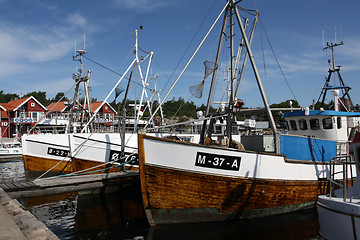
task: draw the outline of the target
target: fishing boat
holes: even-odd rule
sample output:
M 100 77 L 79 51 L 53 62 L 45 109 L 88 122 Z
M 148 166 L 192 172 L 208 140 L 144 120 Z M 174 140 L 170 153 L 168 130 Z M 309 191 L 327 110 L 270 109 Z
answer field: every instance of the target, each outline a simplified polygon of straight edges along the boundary
M 146 107 L 151 110 L 149 98 L 146 92 L 149 82 L 149 73 L 153 52 L 147 52 L 145 57 L 139 58 L 138 34 L 139 30 L 135 30 L 136 39 L 134 49 L 135 56 L 128 68 L 113 87 L 106 97 L 93 113 L 90 108 L 92 105 L 89 96 L 89 87 L 90 69 L 84 77 L 83 70 L 83 58 L 86 53 L 86 50 L 78 50 L 73 58 L 75 61 L 79 61 L 80 65 L 78 74 L 74 74 L 75 85 L 74 98 L 66 104 L 71 107 L 66 125 L 65 133 L 50 133 L 34 134 L 31 132 L 22 136 L 24 166 L 26 170 L 46 172 L 63 172 L 67 173 L 72 172 L 84 171 L 97 173 L 106 169 L 109 171 L 119 171 L 119 167 L 124 165 L 124 161 L 130 169 L 137 161 L 137 140 L 136 129 L 143 126 L 142 112 L 141 109 L 144 108 L 143 102 L 145 101 Z M 114 120 L 113 128 L 124 129 L 128 131 L 96 132 L 93 125 L 96 120 L 98 113 L 105 105 L 110 96 L 115 92 L 116 97 L 126 90 L 119 85 L 124 79 L 128 79 L 128 85 L 124 99 L 121 120 Z M 141 77 L 141 85 L 143 88 L 140 102 L 134 106 L 134 119 L 126 118 L 125 113 L 125 104 L 129 87 L 131 82 L 136 82 L 131 77 L 133 71 L 139 71 L 138 75 Z M 84 84 L 84 102 L 80 104 L 80 84 Z M 144 76 L 140 63 L 147 63 Z
M 18 160 L 22 158 L 22 149 L 21 142 L 17 140 L 11 140 L 6 141 L 1 141 L 0 144 L 0 161 L 6 161 L 14 159 L 16 159 Z
M 318 220 L 320 229 L 319 230 L 320 235 L 326 239 L 358 239 L 360 232 L 360 190 L 359 186 L 360 182 L 359 176 L 360 156 L 359 157 L 360 149 L 360 135 L 357 133 L 351 147 L 354 154 L 355 161 L 351 161 L 350 156 L 346 156 L 331 159 L 330 164 L 331 173 L 330 178 L 330 192 L 326 195 L 321 195 L 318 197 L 317 204 Z M 347 184 L 354 175 L 351 171 L 351 166 L 356 166 L 356 176 L 355 185 L 349 186 Z M 335 165 L 341 165 L 341 171 L 336 172 L 333 170 Z M 341 181 L 336 179 L 336 175 L 341 175 Z M 340 186 L 340 188 L 336 189 L 334 188 Z
M 240 8 L 235 0 L 227 0 L 226 4 L 217 19 L 225 12 L 219 44 L 219 50 L 226 34 L 229 38 L 227 42 L 233 43 L 233 26 L 237 22 L 242 37 L 240 47 L 245 46 L 247 55 L 256 78 L 268 118 L 272 134 L 241 136 L 240 142 L 233 141 L 230 129 L 216 141 L 211 138 L 212 129 L 204 128 L 199 143 L 190 143 L 182 141 L 165 139 L 147 135 L 145 131 L 138 135 L 138 146 L 141 188 L 145 211 L 150 225 L 230 220 L 246 218 L 254 218 L 286 213 L 313 207 L 318 195 L 328 193 L 329 165 L 330 158 L 349 154 L 349 143 L 355 130 L 359 126 L 360 112 L 340 111 L 339 106 L 345 96 L 339 94 L 345 89 L 342 85 L 337 88 L 326 85 L 322 94 L 332 91 L 334 98 L 334 110 L 304 108 L 285 113 L 283 117 L 287 126 L 287 133 L 278 132 L 265 94 L 252 52 L 249 39 L 244 29 L 243 19 L 240 13 Z M 213 114 L 204 115 L 213 119 L 226 118 L 229 129 L 235 114 L 243 112 L 237 108 L 238 103 L 235 97 L 234 82 L 226 111 Z M 241 73 L 236 75 L 237 64 L 230 60 L 232 81 L 241 79 Z M 329 68 L 329 75 L 338 72 L 338 68 Z M 212 81 L 210 88 L 208 102 L 212 99 L 211 90 L 214 86 Z M 218 65 L 220 51 L 218 50 L 215 64 Z M 196 89 L 201 90 L 203 85 L 199 84 Z M 233 44 L 228 48 L 234 53 Z M 230 59 L 238 59 L 232 53 Z M 255 11 L 255 22 L 259 12 Z M 213 80 L 216 76 L 216 69 L 213 73 Z M 334 171 L 341 169 L 336 165 Z M 229 19 L 229 27 L 227 28 L 227 19 Z M 196 94 L 195 89 L 189 89 Z M 226 29 L 231 32 L 225 34 Z M 349 91 L 345 91 L 346 97 Z

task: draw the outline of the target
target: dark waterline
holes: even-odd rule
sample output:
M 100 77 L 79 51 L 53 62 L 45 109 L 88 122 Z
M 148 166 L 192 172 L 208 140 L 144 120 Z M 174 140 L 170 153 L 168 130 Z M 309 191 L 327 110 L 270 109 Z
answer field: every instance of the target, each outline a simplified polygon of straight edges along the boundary
M 207 239 L 211 240 L 230 239 L 318 239 L 318 229 L 317 214 L 315 209 L 289 214 L 259 219 L 225 222 L 190 224 L 167 225 L 159 226 L 154 228 L 149 226 L 143 211 L 139 185 L 122 189 L 114 193 L 86 195 L 75 193 L 70 193 L 44 197 L 22 199 L 18 200 L 39 219 L 45 224 L 61 239 L 132 239 L 136 240 L 147 239 L 158 239 L 162 240 L 169 239 Z M 22 161 L 0 163 L 0 182 L 21 181 L 32 175 L 29 173 L 25 174 Z

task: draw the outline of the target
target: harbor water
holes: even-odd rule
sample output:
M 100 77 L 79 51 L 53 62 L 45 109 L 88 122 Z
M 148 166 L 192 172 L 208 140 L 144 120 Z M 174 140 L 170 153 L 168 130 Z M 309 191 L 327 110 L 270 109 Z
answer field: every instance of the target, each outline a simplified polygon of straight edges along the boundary
M 295 213 L 259 219 L 210 223 L 164 225 L 157 227 L 150 227 L 144 214 L 140 190 L 140 186 L 126 186 L 113 193 L 98 193 L 94 194 L 84 193 L 69 193 L 51 196 L 22 199 L 19 199 L 20 203 L 41 221 L 61 239 L 122 239 L 126 240 L 157 239 L 163 240 L 168 239 L 209 239 L 213 240 L 226 239 L 320 239 L 318 232 L 319 228 L 316 209 L 311 209 Z M 0 163 L 0 182 L 11 182 L 34 178 L 33 173 L 24 171 L 22 160 Z

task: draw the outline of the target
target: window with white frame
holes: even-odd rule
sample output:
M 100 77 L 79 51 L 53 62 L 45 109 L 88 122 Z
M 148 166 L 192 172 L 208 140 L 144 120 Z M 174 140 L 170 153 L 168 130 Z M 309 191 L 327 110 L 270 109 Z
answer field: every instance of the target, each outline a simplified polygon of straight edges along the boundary
M 37 112 L 31 112 L 31 117 L 33 120 L 37 120 L 38 114 Z

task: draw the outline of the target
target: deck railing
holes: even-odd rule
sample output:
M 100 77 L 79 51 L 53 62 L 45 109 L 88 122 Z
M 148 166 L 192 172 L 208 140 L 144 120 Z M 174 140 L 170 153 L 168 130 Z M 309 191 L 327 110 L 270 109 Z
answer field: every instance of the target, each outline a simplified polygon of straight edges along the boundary
M 336 186 L 343 189 L 343 201 L 345 202 L 347 197 L 346 194 L 346 188 L 348 187 L 349 179 L 352 181 L 354 177 L 353 169 L 352 166 L 356 165 L 356 166 L 360 165 L 360 163 L 356 162 L 353 161 L 353 156 L 349 155 L 342 155 L 344 156 L 332 157 L 330 160 L 330 180 L 329 178 L 330 184 L 330 195 L 329 193 L 330 198 L 334 196 L 335 185 Z M 342 165 L 342 171 L 339 171 L 335 172 L 335 166 L 340 166 L 338 165 Z M 342 174 L 342 178 L 338 180 L 334 178 L 339 175 L 337 174 Z

